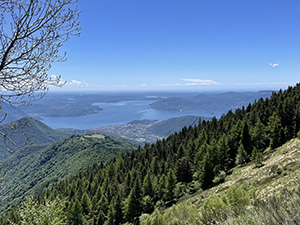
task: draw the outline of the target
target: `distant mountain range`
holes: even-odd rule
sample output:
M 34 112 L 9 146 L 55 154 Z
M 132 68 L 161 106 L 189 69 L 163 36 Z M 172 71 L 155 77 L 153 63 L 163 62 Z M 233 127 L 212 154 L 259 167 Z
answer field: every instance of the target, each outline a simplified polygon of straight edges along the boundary
M 194 112 L 200 112 L 215 115 L 219 115 L 226 112 L 230 109 L 235 109 L 243 105 L 247 105 L 256 99 L 269 97 L 273 91 L 260 91 L 258 92 L 229 92 L 218 94 L 213 94 L 181 93 L 97 93 L 93 94 L 67 93 L 50 93 L 40 100 L 25 108 L 14 108 L 5 103 L 1 103 L 1 110 L 0 115 L 7 113 L 8 116 L 6 122 L 11 122 L 24 117 L 33 117 L 38 119 L 44 117 L 69 117 L 87 115 L 96 113 L 102 110 L 102 108 L 94 104 L 102 102 L 108 103 L 124 101 L 141 100 L 153 100 L 151 107 L 158 110 Z
M 198 112 L 205 113 L 213 115 L 220 115 L 227 112 L 229 110 L 234 110 L 242 106 L 242 105 L 246 106 L 250 103 L 252 103 L 256 100 L 263 98 L 269 97 L 273 92 L 268 90 L 267 91 L 251 92 L 229 92 L 218 94 L 213 95 L 203 94 L 196 96 L 183 98 L 181 97 L 170 97 L 165 99 L 161 99 L 151 104 L 151 107 L 158 110 L 174 111 L 191 112 Z

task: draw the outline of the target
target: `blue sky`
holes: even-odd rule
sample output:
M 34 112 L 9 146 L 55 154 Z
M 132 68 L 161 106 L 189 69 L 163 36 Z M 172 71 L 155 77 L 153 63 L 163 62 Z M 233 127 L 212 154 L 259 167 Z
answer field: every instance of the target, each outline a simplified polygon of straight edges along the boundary
M 61 90 L 125 91 L 130 90 L 208 91 L 229 90 L 253 90 L 285 88 L 299 81 L 300 69 L 300 0 L 276 1 L 254 0 L 250 1 L 216 0 L 87 0 L 80 0 L 78 6 L 82 10 L 81 17 L 82 34 L 80 38 L 74 37 L 65 44 L 62 50 L 67 52 L 68 61 L 60 64 L 54 64 L 49 75 L 61 75 L 68 83 Z M 49 90 L 59 90 L 54 87 Z

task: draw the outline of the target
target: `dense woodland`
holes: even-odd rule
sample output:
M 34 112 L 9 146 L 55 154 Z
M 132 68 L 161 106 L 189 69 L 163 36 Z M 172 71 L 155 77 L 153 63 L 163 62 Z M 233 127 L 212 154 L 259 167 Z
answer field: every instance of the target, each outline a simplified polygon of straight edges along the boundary
M 134 151 L 119 154 L 116 158 L 105 164 L 95 165 L 87 170 L 82 172 L 76 176 L 65 180 L 54 185 L 49 189 L 29 200 L 21 207 L 8 212 L 6 216 L 0 219 L 0 224 L 21 224 L 21 221 L 30 221 L 30 213 L 42 221 L 49 220 L 50 216 L 44 216 L 46 208 L 59 224 L 120 224 L 127 223 L 139 224 L 139 216 L 143 213 L 151 213 L 155 208 L 172 206 L 180 197 L 186 194 L 191 194 L 201 188 L 207 189 L 223 181 L 231 168 L 239 164 L 243 164 L 252 160 L 259 167 L 262 160 L 261 154 L 263 150 L 276 148 L 292 138 L 296 137 L 300 127 L 300 83 L 294 87 L 290 87 L 284 91 L 274 92 L 270 98 L 260 99 L 252 104 L 238 109 L 234 112 L 230 111 L 218 119 L 214 118 L 210 121 L 200 121 L 198 125 L 193 127 L 184 127 L 181 131 L 151 145 L 147 144 Z M 38 224 L 49 224 L 44 221 Z

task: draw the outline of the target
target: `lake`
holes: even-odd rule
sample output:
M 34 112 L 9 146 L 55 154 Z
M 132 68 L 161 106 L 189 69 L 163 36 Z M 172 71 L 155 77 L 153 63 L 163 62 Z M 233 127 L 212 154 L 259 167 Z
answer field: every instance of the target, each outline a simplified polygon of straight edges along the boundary
M 191 115 L 207 117 L 211 117 L 212 115 L 200 113 L 178 112 L 165 111 L 157 110 L 151 108 L 150 104 L 156 100 L 143 100 L 123 101 L 115 103 L 93 103 L 99 106 L 104 109 L 94 114 L 82 116 L 72 117 L 45 117 L 41 119 L 42 122 L 55 129 L 62 128 L 87 129 L 92 128 L 96 128 L 111 125 L 116 125 L 125 124 L 134 120 L 141 120 L 145 119 L 162 121 L 170 118 Z

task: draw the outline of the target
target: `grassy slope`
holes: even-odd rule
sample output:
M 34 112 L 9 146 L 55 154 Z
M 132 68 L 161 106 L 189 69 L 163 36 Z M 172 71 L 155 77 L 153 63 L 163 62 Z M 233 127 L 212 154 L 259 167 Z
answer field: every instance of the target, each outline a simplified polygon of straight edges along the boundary
M 141 215 L 142 225 L 159 224 L 258 224 L 300 224 L 300 184 L 299 180 L 300 174 L 300 139 L 293 139 L 278 149 L 265 153 L 263 167 L 257 168 L 252 163 L 234 168 L 231 175 L 227 176 L 225 182 L 205 191 L 201 191 L 191 196 L 186 196 L 180 199 L 176 204 L 169 208 L 156 210 L 152 215 Z M 229 199 L 233 197 L 231 193 L 238 193 L 234 201 Z M 237 205 L 233 206 L 233 201 L 237 202 Z
M 94 134 L 82 136 L 75 135 L 55 143 L 44 148 L 41 146 L 29 146 L 24 150 L 14 154 L 9 158 L 2 162 L 3 170 L 7 172 L 3 181 L 9 185 L 0 189 L 0 196 L 1 200 L 0 207 L 1 210 L 5 209 L 18 203 L 26 196 L 38 192 L 52 184 L 65 178 L 76 174 L 81 170 L 93 165 L 95 163 L 105 162 L 115 157 L 118 153 L 134 149 L 136 146 L 128 142 L 107 136 Z

